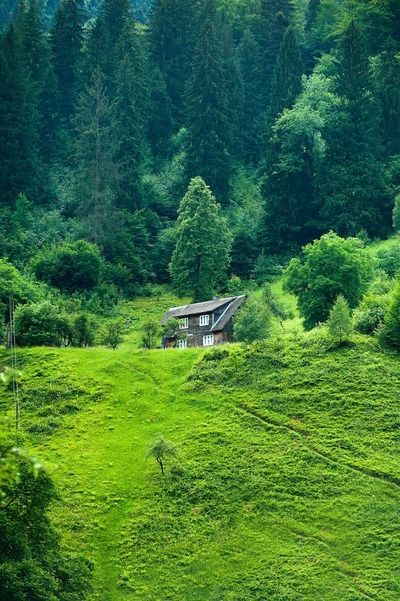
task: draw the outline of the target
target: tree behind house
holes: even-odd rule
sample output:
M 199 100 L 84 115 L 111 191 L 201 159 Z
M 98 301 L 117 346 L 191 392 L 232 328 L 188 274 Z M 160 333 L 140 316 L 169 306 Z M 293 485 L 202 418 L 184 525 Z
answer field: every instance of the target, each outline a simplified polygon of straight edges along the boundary
M 218 286 L 224 283 L 230 258 L 231 236 L 220 209 L 210 189 L 200 176 L 191 180 L 188 190 L 180 204 L 177 228 L 177 241 L 170 265 L 170 272 L 175 288 L 181 294 L 189 294 L 197 301 L 209 299 L 214 293 Z

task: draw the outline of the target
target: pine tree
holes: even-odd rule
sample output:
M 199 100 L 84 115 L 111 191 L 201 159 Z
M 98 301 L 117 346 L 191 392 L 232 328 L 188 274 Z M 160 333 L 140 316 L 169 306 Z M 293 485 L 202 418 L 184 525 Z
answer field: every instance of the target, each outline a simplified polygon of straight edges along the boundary
M 116 156 L 118 149 L 113 126 L 113 107 L 108 100 L 101 71 L 97 69 L 86 89 L 80 96 L 77 113 L 74 120 L 77 136 L 75 158 L 76 165 L 75 174 L 76 187 L 80 213 L 86 221 L 88 238 L 100 246 L 104 244 L 109 220 L 114 208 L 118 190 L 119 176 L 116 164 Z
M 129 0 L 103 0 L 98 18 L 89 34 L 88 39 L 85 70 L 88 76 L 94 69 L 99 68 L 103 74 L 106 89 L 111 96 L 113 92 L 115 84 L 116 70 L 115 66 L 118 64 L 121 57 L 119 51 L 119 42 L 126 25 L 132 18 L 132 12 Z
M 151 14 L 150 27 L 150 43 L 152 59 L 155 65 L 159 70 L 165 83 L 171 107 L 172 116 L 175 130 L 183 125 L 185 118 L 184 91 L 191 72 L 191 65 L 193 56 L 194 36 L 197 14 L 196 10 L 197 4 L 196 0 L 155 0 Z
M 284 108 L 291 108 L 301 90 L 301 80 L 304 70 L 302 55 L 298 41 L 296 32 L 293 26 L 289 26 L 283 37 L 274 71 L 271 89 L 270 105 L 269 112 L 269 121 L 272 122 L 276 116 L 282 112 Z
M 188 177 L 201 176 L 212 189 L 220 202 L 224 203 L 228 201 L 231 163 L 229 152 L 229 116 L 228 99 L 226 93 L 227 83 L 223 60 L 222 45 L 217 33 L 217 29 L 214 0 L 204 0 L 200 29 L 192 69 L 192 75 L 188 85 L 187 100 L 187 124 L 189 136 L 188 155 Z
M 381 113 L 380 127 L 386 155 L 391 156 L 400 153 L 400 53 L 397 44 L 393 39 L 389 39 L 385 49 L 375 60 L 375 72 L 377 96 L 378 102 L 381 108 L 380 115 Z
M 146 143 L 147 115 L 149 103 L 148 72 L 147 62 L 144 53 L 143 37 L 136 25 L 128 22 L 121 37 L 118 49 L 121 59 L 117 69 L 116 84 L 115 134 L 120 144 L 116 158 L 118 162 L 121 176 L 118 199 L 121 207 L 132 209 L 138 208 L 140 204 L 139 177 L 141 166 L 143 162 Z
M 383 166 L 380 160 L 382 145 L 378 127 L 379 123 L 379 111 L 371 93 L 372 83 L 369 61 L 362 34 L 356 23 L 352 20 L 344 30 L 339 41 L 335 71 L 335 91 L 342 101 L 337 111 L 333 111 L 326 125 L 327 152 L 323 186 L 321 186 L 321 196 L 324 202 L 322 213 L 325 227 L 332 228 L 345 235 L 355 234 L 364 228 L 372 235 L 384 235 L 390 226 L 391 216 L 391 204 L 385 180 Z
M 345 298 L 341 295 L 339 295 L 336 300 L 336 301 L 331 310 L 327 323 L 329 333 L 332 338 L 340 344 L 344 341 L 348 339 L 353 331 L 353 324 L 349 306 Z
M 241 126 L 242 146 L 243 157 L 245 161 L 255 163 L 259 155 L 260 141 L 260 116 L 265 108 L 260 82 L 261 76 L 260 48 L 255 37 L 250 28 L 246 28 L 239 47 L 239 54 L 242 77 L 244 81 L 244 94 Z
M 51 41 L 54 58 L 54 66 L 60 97 L 59 107 L 62 118 L 68 120 L 73 112 L 77 97 L 79 86 L 79 70 L 80 54 L 83 41 L 83 12 L 81 6 L 81 0 L 63 0 L 60 5 L 56 13 L 53 27 L 51 33 Z
M 291 0 L 261 0 L 260 7 L 260 13 L 258 27 L 258 37 L 261 50 L 262 78 L 262 87 L 264 102 L 269 103 L 274 71 L 279 51 L 283 38 L 285 32 L 291 23 L 293 18 L 294 7 Z
M 58 96 L 55 76 L 50 48 L 42 26 L 36 0 L 30 0 L 21 5 L 20 13 L 16 23 L 18 36 L 20 40 L 21 58 L 29 75 L 33 93 L 36 95 L 39 118 L 40 150 L 43 157 L 49 160 L 53 152 L 57 138 L 57 126 Z
M 26 193 L 32 200 L 39 199 L 42 188 L 42 164 L 38 153 L 40 124 L 37 94 L 31 79 L 30 74 L 22 58 L 22 52 L 19 38 L 12 24 L 0 41 L 0 131 L 1 149 L 0 172 L 0 203 L 14 203 L 19 193 Z
M 175 287 L 178 292 L 184 294 L 191 294 L 196 301 L 209 299 L 213 294 L 218 286 L 224 281 L 229 263 L 231 237 L 225 222 L 220 212 L 220 208 L 212 194 L 210 189 L 199 176 L 191 180 L 188 190 L 180 205 L 177 226 L 177 240 L 170 266 L 170 272 Z

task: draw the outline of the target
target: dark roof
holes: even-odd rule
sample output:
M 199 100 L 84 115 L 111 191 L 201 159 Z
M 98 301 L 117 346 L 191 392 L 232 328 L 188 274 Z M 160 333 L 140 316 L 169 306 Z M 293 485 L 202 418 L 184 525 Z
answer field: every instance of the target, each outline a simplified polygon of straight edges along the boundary
M 229 304 L 218 320 L 216 321 L 211 330 L 214 332 L 223 330 L 228 322 L 232 317 L 240 306 L 241 306 L 245 299 L 244 295 L 234 298 Z
M 173 318 L 179 318 L 186 317 L 208 313 L 212 313 L 217 309 L 226 305 L 228 305 L 227 309 L 229 309 L 232 304 L 239 299 L 242 299 L 238 306 L 239 306 L 245 297 L 231 297 L 219 299 L 214 299 L 209 301 L 197 303 L 171 308 L 163 317 L 161 321 L 163 325 L 167 320 Z M 220 319 L 225 315 L 224 311 Z

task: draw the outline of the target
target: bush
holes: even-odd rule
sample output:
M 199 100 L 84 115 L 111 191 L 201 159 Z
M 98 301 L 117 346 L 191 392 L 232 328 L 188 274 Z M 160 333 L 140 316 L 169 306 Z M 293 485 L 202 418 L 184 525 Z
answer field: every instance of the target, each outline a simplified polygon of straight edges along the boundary
M 354 313 L 354 325 L 356 330 L 362 334 L 371 335 L 375 334 L 382 326 L 384 322 L 387 313 L 389 301 L 388 295 L 381 295 L 369 293 L 364 298 Z
M 160 338 L 160 327 L 157 321 L 149 320 L 142 326 L 141 333 L 141 347 L 147 349 L 152 349 L 156 348 L 159 344 Z
M 62 290 L 70 292 L 78 290 L 90 290 L 97 286 L 99 282 L 102 270 L 103 262 L 99 250 L 97 246 L 83 240 L 75 242 L 68 242 L 43 252 L 34 260 L 33 267 L 36 276 L 40 279 Z
M 11 263 L 4 259 L 0 259 L 0 322 L 4 319 L 8 322 L 8 309 L 9 297 L 12 296 L 16 304 L 24 304 L 30 302 L 35 302 L 41 300 L 42 293 L 38 285 L 34 283 L 26 277 L 21 274 Z
M 397 283 L 389 309 L 386 317 L 385 322 L 380 334 L 381 341 L 400 352 L 400 278 Z
M 271 314 L 266 304 L 254 298 L 249 298 L 241 308 L 234 319 L 234 335 L 236 340 L 240 342 L 252 342 L 265 339 L 269 334 L 271 323 Z
M 378 263 L 378 267 L 385 272 L 388 276 L 392 278 L 396 276 L 400 271 L 400 244 L 390 248 L 382 250 L 377 253 Z
M 94 316 L 86 313 L 81 313 L 72 320 L 72 334 L 71 341 L 73 346 L 82 347 L 86 347 L 94 345 L 97 328 L 97 322 Z
M 22 346 L 60 346 L 68 343 L 71 333 L 70 323 L 68 317 L 64 314 L 60 312 L 59 308 L 47 301 L 29 305 L 20 306 L 16 309 L 15 316 L 15 326 L 17 343 Z

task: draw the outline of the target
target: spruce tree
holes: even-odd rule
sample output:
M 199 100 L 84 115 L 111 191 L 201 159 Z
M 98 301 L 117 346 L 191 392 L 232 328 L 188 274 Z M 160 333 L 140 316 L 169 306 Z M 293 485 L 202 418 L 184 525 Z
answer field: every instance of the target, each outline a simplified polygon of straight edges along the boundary
M 171 108 L 171 113 L 175 129 L 183 125 L 185 118 L 184 93 L 186 84 L 190 76 L 197 15 L 197 0 L 155 0 L 151 14 L 150 25 L 150 44 L 152 61 L 161 74 L 165 84 Z
M 139 175 L 144 156 L 146 141 L 147 117 L 149 104 L 148 69 L 146 58 L 144 52 L 143 35 L 139 32 L 139 28 L 133 23 L 127 22 L 119 43 L 118 52 L 121 57 L 117 70 L 116 78 L 115 133 L 119 143 L 119 147 L 116 157 L 121 175 L 118 198 L 119 205 L 124 208 L 133 209 L 140 207 Z
M 375 67 L 374 71 L 376 83 L 377 97 L 380 108 L 380 127 L 386 155 L 391 156 L 400 153 L 400 54 L 398 46 L 394 40 L 390 37 L 384 50 L 375 60 Z
M 0 172 L 0 202 L 10 204 L 15 201 L 19 193 L 26 193 L 32 200 L 39 199 L 42 188 L 42 165 L 38 151 L 39 143 L 40 122 L 37 93 L 29 71 L 23 59 L 21 45 L 15 29 L 12 24 L 0 40 L 0 131 L 1 149 Z
M 214 0 L 204 0 L 200 29 L 187 94 L 187 122 L 189 141 L 187 154 L 188 164 L 188 177 L 201 176 L 212 189 L 220 203 L 226 203 L 228 199 L 231 165 L 229 150 L 230 141 L 229 134 L 229 118 L 230 114 L 226 92 L 227 84 L 221 40 L 218 35 Z
M 291 108 L 301 90 L 301 80 L 304 70 L 303 59 L 296 32 L 293 26 L 289 26 L 283 37 L 274 71 L 271 89 L 269 116 L 269 121 L 272 122 L 276 116 L 282 112 L 284 108 Z
M 335 91 L 342 101 L 337 111 L 333 111 L 326 124 L 327 152 L 323 185 L 321 187 L 321 197 L 324 203 L 322 214 L 325 227 L 332 228 L 345 235 L 355 234 L 364 228 L 372 235 L 384 235 L 390 226 L 391 216 L 391 204 L 385 180 L 383 166 L 380 161 L 382 143 L 379 133 L 379 111 L 371 93 L 372 81 L 368 56 L 361 31 L 355 22 L 351 21 L 340 36 L 335 68 Z
M 75 156 L 75 175 L 76 189 L 80 213 L 85 220 L 88 238 L 100 246 L 104 245 L 110 218 L 114 210 L 116 198 L 118 192 L 119 176 L 116 161 L 118 145 L 115 139 L 113 107 L 108 99 L 105 89 L 103 76 L 100 70 L 96 69 L 91 80 L 80 96 L 77 111 L 74 122 L 77 134 Z
M 63 119 L 68 120 L 73 112 L 77 97 L 79 86 L 79 72 L 80 54 L 83 41 L 83 11 L 81 7 L 81 0 L 62 0 L 56 13 L 53 27 L 51 33 L 51 41 L 54 59 L 54 66 L 60 97 L 59 106 L 60 114 Z
M 171 278 L 178 293 L 192 295 L 195 301 L 205 300 L 211 298 L 217 287 L 224 282 L 229 264 L 231 237 L 218 205 L 210 189 L 199 176 L 191 180 L 188 190 L 180 205 L 176 233 L 176 245 L 172 257 L 170 268 Z
M 29 0 L 21 5 L 19 16 L 16 23 L 18 36 L 20 40 L 21 58 L 25 66 L 32 87 L 32 91 L 36 97 L 39 120 L 40 152 L 45 159 L 50 159 L 53 153 L 57 138 L 57 127 L 58 95 L 50 47 L 42 25 L 36 0 Z

